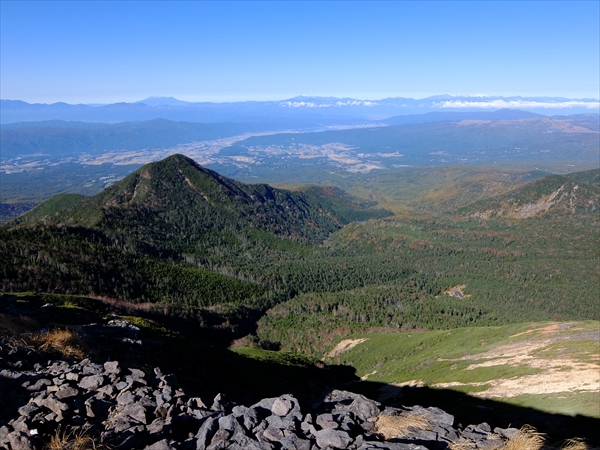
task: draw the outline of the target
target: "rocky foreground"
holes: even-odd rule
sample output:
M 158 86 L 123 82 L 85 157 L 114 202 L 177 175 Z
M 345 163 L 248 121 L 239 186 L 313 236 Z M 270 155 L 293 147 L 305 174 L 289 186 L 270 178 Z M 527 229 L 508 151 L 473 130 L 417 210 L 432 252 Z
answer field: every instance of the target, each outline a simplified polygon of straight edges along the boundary
M 445 449 L 462 444 L 462 448 L 497 449 L 507 439 L 518 433 L 516 429 L 491 429 L 486 423 L 460 428 L 454 425 L 454 417 L 437 408 L 408 407 L 392 408 L 354 393 L 336 390 L 330 392 L 314 405 L 302 405 L 290 395 L 264 399 L 249 407 L 228 402 L 219 394 L 209 406 L 197 397 L 191 397 L 178 387 L 174 375 L 164 375 L 158 367 L 150 374 L 138 369 L 122 367 L 116 360 L 97 365 L 87 359 L 74 363 L 58 360 L 32 364 L 19 358 L 18 352 L 5 347 L 0 352 L 0 447 L 15 450 L 44 448 L 58 428 L 65 435 L 90 437 L 96 448 L 164 450 L 172 449 L 191 450 L 244 449 L 256 450 L 279 449 L 309 450 L 328 449 L 375 449 L 406 450 Z

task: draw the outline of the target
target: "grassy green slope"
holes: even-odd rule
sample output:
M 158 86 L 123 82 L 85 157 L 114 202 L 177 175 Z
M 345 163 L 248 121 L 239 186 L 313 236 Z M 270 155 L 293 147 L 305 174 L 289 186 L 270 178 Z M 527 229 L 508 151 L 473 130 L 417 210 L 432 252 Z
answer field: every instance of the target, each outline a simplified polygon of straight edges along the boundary
M 357 375 L 374 382 L 397 386 L 380 389 L 378 395 L 401 395 L 402 385 L 413 386 L 420 385 L 453 389 L 484 398 L 500 398 L 507 402 L 555 413 L 581 414 L 599 418 L 598 402 L 600 394 L 596 388 L 600 378 L 598 331 L 600 324 L 596 321 L 565 323 L 524 323 L 506 326 L 460 328 L 451 330 L 403 333 L 373 333 L 352 335 L 352 339 L 360 340 L 353 348 L 328 357 L 325 361 L 351 365 L 357 369 Z

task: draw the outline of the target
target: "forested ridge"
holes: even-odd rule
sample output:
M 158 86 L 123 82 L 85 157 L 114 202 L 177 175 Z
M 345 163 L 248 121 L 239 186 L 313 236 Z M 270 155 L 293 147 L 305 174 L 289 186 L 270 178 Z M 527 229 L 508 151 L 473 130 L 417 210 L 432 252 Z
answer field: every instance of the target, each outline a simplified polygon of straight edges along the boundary
M 250 332 L 259 344 L 318 356 L 336 337 L 360 330 L 383 328 L 402 331 L 505 324 L 539 320 L 598 319 L 598 217 L 593 214 L 515 220 L 493 219 L 483 221 L 449 215 L 402 219 L 335 188 L 314 187 L 295 191 L 278 190 L 267 185 L 245 185 L 203 168 L 183 156 L 176 155 L 144 167 L 94 197 L 63 195 L 52 199 L 0 229 L 0 289 L 5 292 L 35 291 L 104 297 L 131 303 L 151 303 L 155 311 L 199 321 L 200 326 L 227 328 L 238 338 Z M 585 173 L 574 177 L 596 196 L 595 177 Z M 449 296 L 448 289 L 460 287 L 461 296 Z

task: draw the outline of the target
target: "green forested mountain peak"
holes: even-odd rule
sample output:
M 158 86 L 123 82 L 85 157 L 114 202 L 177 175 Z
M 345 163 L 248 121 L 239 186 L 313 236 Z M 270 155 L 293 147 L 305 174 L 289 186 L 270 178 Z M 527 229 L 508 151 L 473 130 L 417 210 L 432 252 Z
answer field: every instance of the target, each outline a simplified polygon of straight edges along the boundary
M 310 187 L 302 191 L 292 191 L 274 188 L 265 184 L 248 185 L 223 176 L 214 171 L 203 167 L 184 155 L 176 154 L 163 160 L 145 165 L 125 178 L 92 197 L 61 195 L 48 200 L 21 218 L 20 222 L 43 222 L 47 224 L 57 224 L 91 226 L 121 234 L 134 229 L 138 232 L 145 228 L 149 237 L 154 241 L 161 236 L 171 239 L 177 236 L 184 237 L 216 229 L 239 229 L 250 227 L 284 236 L 304 239 L 323 238 L 328 233 L 351 221 L 386 216 L 389 212 L 370 208 L 374 205 L 354 198 L 337 188 Z

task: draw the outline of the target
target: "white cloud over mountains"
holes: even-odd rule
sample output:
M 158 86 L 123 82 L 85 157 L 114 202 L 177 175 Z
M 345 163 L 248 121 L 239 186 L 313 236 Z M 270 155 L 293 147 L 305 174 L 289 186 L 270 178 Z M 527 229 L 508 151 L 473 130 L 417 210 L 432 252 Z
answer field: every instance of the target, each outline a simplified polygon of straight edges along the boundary
M 308 107 L 309 108 L 325 108 L 332 107 L 355 106 L 373 106 L 377 105 L 377 103 L 369 101 L 351 100 L 349 101 L 338 101 L 334 103 L 319 103 L 300 101 L 301 102 L 295 101 L 289 101 L 281 102 L 281 105 L 294 108 Z
M 545 108 L 549 109 L 581 107 L 589 109 L 600 109 L 600 102 L 594 101 L 582 101 L 574 100 L 558 102 L 548 102 L 524 100 L 506 100 L 496 99 L 488 101 L 466 101 L 454 100 L 435 103 L 433 106 L 444 108 L 471 108 L 494 109 L 500 109 L 509 108 L 513 109 L 530 108 Z

